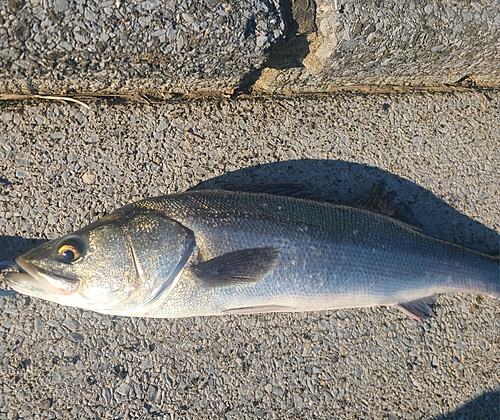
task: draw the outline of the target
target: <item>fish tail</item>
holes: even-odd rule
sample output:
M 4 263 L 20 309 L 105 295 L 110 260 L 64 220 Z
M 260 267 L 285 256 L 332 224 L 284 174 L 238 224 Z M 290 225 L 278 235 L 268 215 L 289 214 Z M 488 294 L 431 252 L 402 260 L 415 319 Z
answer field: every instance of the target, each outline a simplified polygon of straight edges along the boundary
M 484 262 L 475 267 L 480 269 L 476 271 L 474 268 L 469 272 L 468 281 L 462 284 L 465 286 L 460 292 L 484 295 L 495 299 L 500 300 L 500 255 L 492 255 L 482 254 L 481 258 Z M 471 264 L 472 267 L 475 264 Z
M 491 284 L 491 286 L 487 293 L 487 295 L 498 300 L 500 300 L 500 255 L 497 255 L 493 257 L 496 263 L 496 277 Z

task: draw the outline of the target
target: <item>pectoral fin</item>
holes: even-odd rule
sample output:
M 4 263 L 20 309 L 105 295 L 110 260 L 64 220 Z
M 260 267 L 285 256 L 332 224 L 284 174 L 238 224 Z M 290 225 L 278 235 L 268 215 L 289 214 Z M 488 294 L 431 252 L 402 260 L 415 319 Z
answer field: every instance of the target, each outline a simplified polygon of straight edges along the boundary
M 238 285 L 242 285 L 261 281 L 267 274 L 273 270 L 280 255 L 279 249 L 274 247 L 263 247 L 259 248 L 246 249 L 227 253 L 196 265 L 191 269 L 195 274 L 203 283 L 207 287 L 220 287 Z

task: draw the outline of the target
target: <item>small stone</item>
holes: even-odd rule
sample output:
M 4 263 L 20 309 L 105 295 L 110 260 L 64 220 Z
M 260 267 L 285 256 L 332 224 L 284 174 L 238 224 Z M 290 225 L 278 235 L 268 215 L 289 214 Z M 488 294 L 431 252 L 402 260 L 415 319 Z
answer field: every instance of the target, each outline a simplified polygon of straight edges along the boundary
M 117 393 L 121 395 L 126 396 L 130 393 L 131 389 L 130 385 L 125 383 L 124 383 L 118 387 L 116 391 Z
M 28 175 L 27 171 L 22 168 L 17 168 L 16 173 L 16 177 L 21 178 L 28 178 L 29 175 Z
M 102 396 L 104 401 L 107 403 L 105 404 L 109 404 L 111 400 L 111 392 L 109 388 L 103 388 L 103 389 L 101 393 Z
M 156 401 L 158 390 L 157 386 L 151 385 L 148 388 L 147 392 L 147 396 L 148 400 L 152 402 Z
M 63 325 L 67 327 L 69 330 L 74 331 L 79 328 L 80 324 L 75 320 L 71 317 L 67 317 L 63 323 Z
M 301 409 L 304 404 L 303 398 L 299 395 L 295 395 L 294 398 L 294 404 L 296 409 Z
M 43 329 L 44 324 L 41 318 L 40 317 L 36 317 L 35 322 L 35 330 L 37 333 L 41 333 Z
M 277 396 L 282 396 L 284 392 L 283 388 L 279 386 L 275 386 L 274 388 L 273 386 L 273 394 Z
M 258 47 L 261 47 L 265 45 L 267 41 L 267 37 L 265 36 L 258 36 L 256 40 L 256 43 Z
M 96 176 L 93 172 L 87 171 L 82 176 L 82 181 L 86 184 L 92 184 L 95 182 Z
M 53 6 L 56 12 L 63 12 L 67 10 L 69 5 L 67 0 L 55 0 L 54 2 L 54 6 Z
M 145 359 L 140 365 L 141 369 L 150 369 L 154 367 L 154 366 L 153 362 L 149 359 Z
M 50 408 L 52 405 L 52 401 L 49 399 L 44 399 L 40 401 L 38 405 L 41 410 L 45 410 Z
M 10 11 L 15 12 L 20 11 L 25 5 L 25 0 L 9 0 L 8 2 L 8 6 L 10 10 Z
M 69 339 L 74 342 L 79 343 L 83 342 L 84 340 L 84 338 L 82 334 L 76 333 L 72 333 L 68 335 L 68 339 Z

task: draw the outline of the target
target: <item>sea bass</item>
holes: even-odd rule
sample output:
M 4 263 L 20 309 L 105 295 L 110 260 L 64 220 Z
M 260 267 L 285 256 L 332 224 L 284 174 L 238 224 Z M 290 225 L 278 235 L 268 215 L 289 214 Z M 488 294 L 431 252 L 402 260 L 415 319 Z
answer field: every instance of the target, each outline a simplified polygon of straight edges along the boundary
M 221 190 L 187 192 L 146 199 L 126 206 L 71 234 L 39 246 L 15 260 L 24 272 L 6 274 L 7 283 L 16 291 L 58 303 L 113 315 L 168 318 L 232 314 L 308 311 L 386 305 L 394 305 L 418 321 L 431 315 L 428 303 L 436 294 L 458 292 L 483 294 L 500 298 L 500 269 L 498 256 L 490 256 L 424 235 L 416 228 L 386 216 L 359 208 L 264 193 Z

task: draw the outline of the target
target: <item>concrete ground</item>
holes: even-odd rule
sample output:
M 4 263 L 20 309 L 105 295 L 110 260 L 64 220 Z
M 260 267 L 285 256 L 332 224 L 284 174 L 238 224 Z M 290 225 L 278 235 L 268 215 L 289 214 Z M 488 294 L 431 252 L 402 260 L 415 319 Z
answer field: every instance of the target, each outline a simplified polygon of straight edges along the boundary
M 472 90 L 465 92 L 368 95 L 352 92 L 325 96 L 258 99 L 173 101 L 152 105 L 137 103 L 124 104 L 90 103 L 89 108 L 49 101 L 0 103 L 0 260 L 11 259 L 46 239 L 68 233 L 122 205 L 149 196 L 200 187 L 267 182 L 298 182 L 339 202 L 352 203 L 381 182 L 394 203 L 424 232 L 482 252 L 498 254 L 500 225 L 499 169 L 500 149 L 500 91 L 490 91 L 485 95 Z M 20 295 L 0 299 L 0 419 L 34 418 L 125 419 L 155 417 L 169 419 L 232 418 L 439 419 L 498 419 L 500 387 L 499 317 L 500 302 L 484 296 L 439 296 L 432 320 L 419 324 L 390 307 L 295 314 L 275 314 L 162 320 L 112 317 L 58 305 Z
M 445 85 L 496 87 L 500 86 L 500 3 L 495 0 L 472 1 L 467 0 L 402 2 L 397 0 L 354 2 L 339 0 L 248 0 L 228 1 L 206 0 L 85 0 L 10 0 L 0 2 L 0 101 L 3 94 L 49 94 L 71 95 L 77 93 L 145 94 L 161 97 L 207 92 L 218 93 L 253 90 L 267 93 L 306 92 L 324 92 L 334 90 L 339 86 L 366 85 L 385 85 L 440 86 Z

